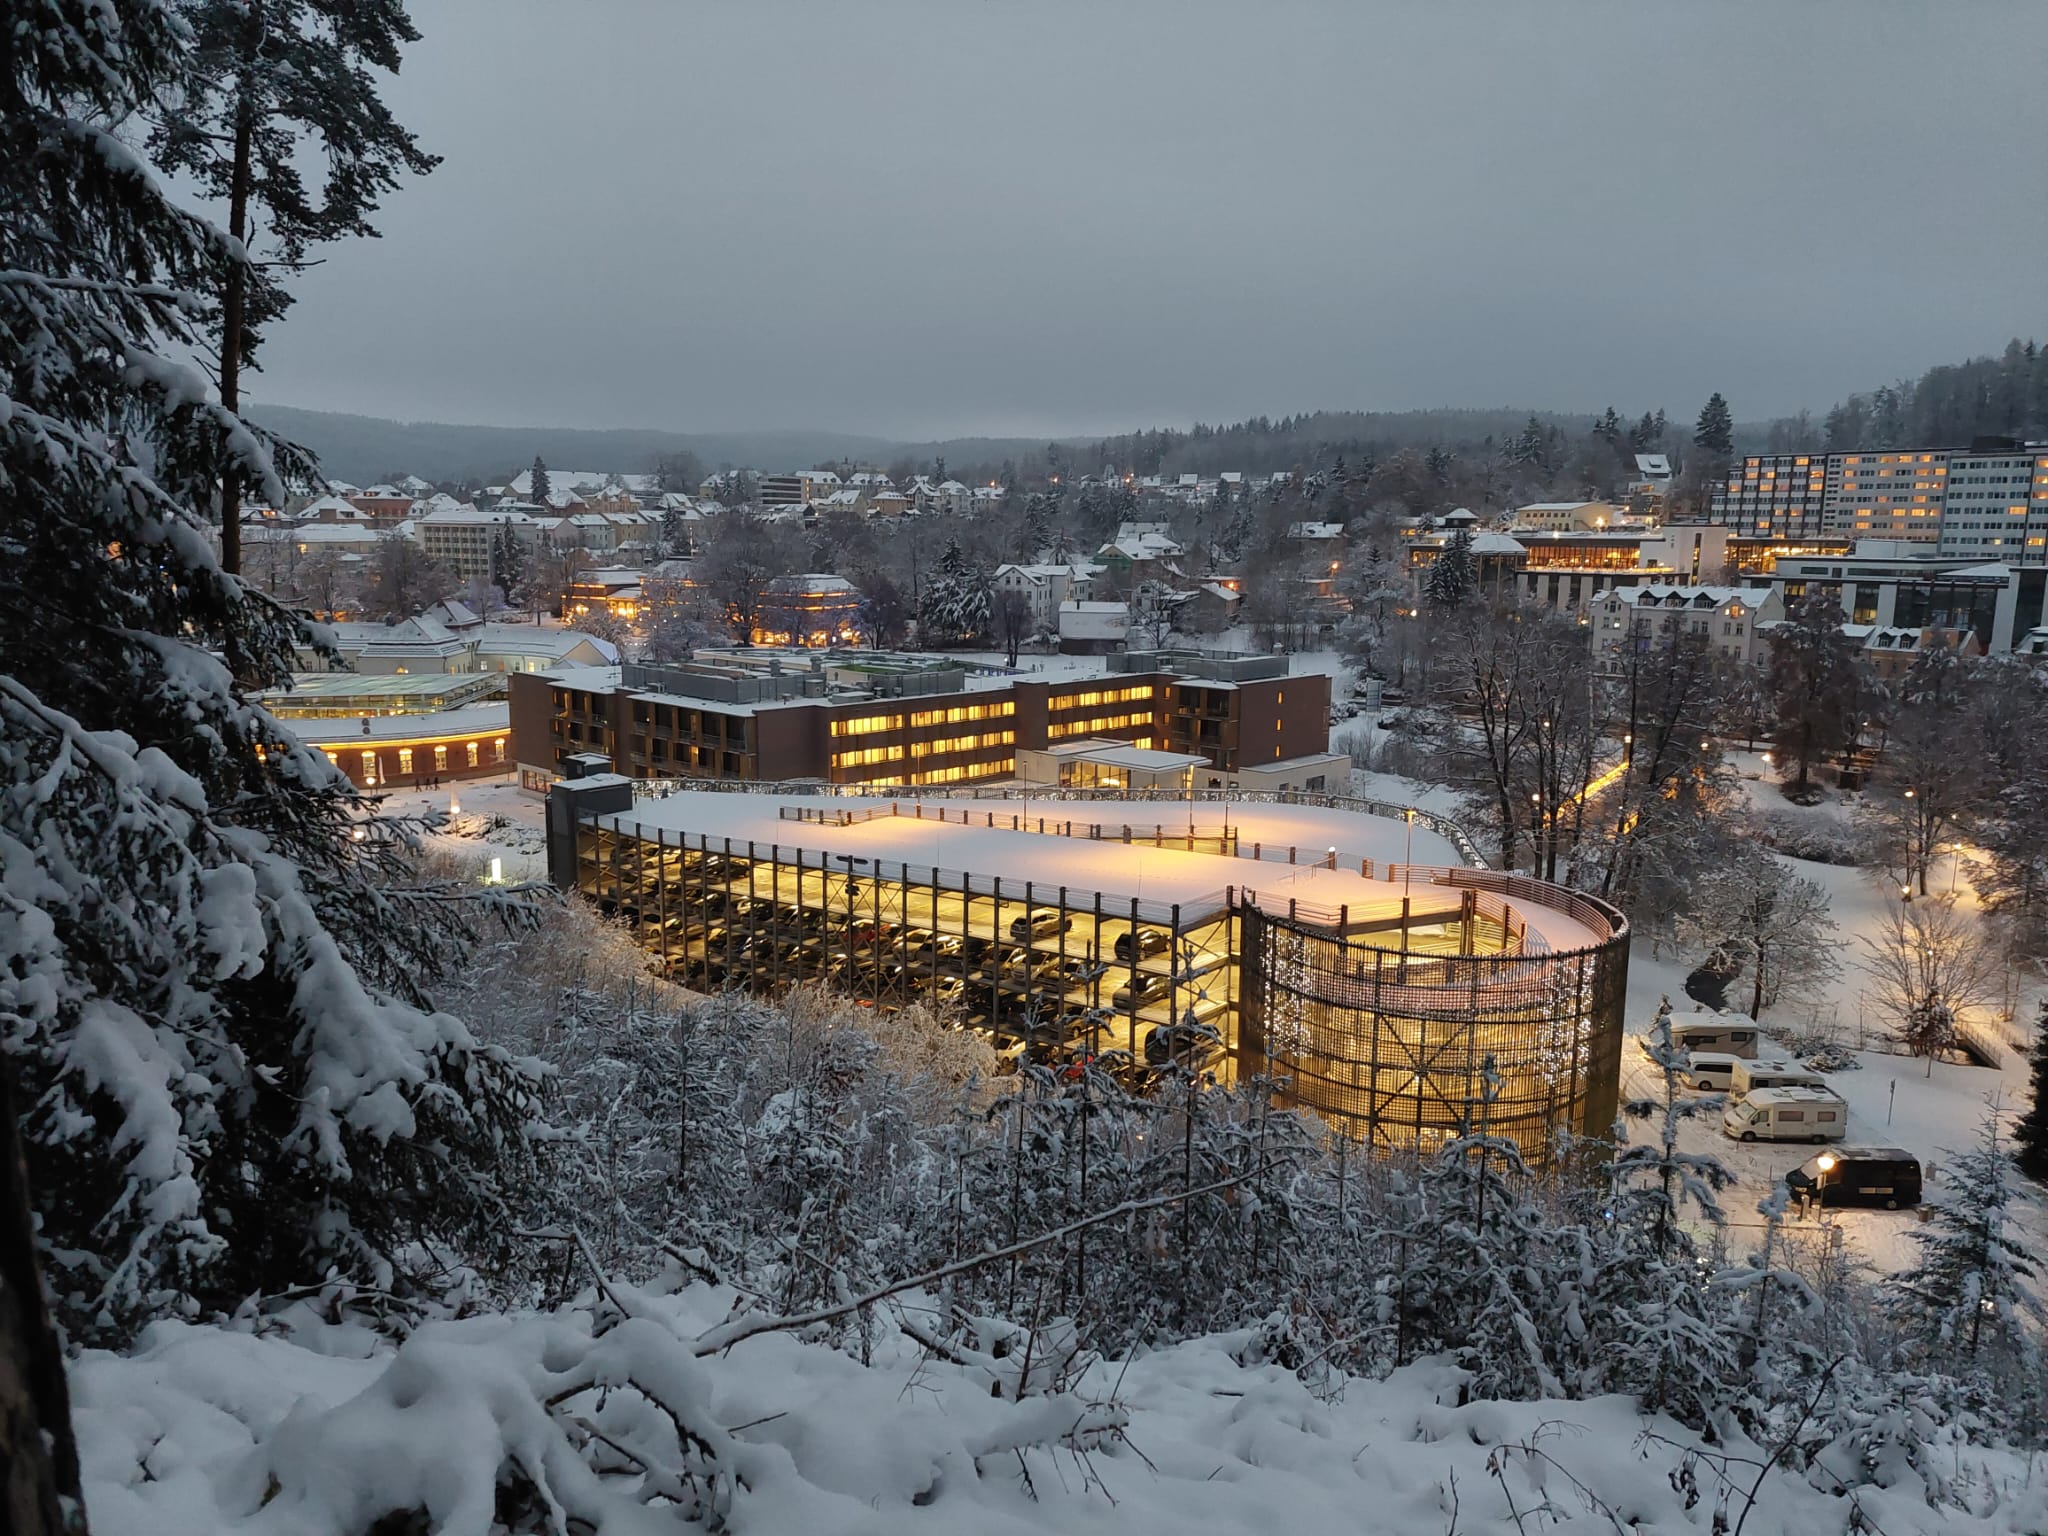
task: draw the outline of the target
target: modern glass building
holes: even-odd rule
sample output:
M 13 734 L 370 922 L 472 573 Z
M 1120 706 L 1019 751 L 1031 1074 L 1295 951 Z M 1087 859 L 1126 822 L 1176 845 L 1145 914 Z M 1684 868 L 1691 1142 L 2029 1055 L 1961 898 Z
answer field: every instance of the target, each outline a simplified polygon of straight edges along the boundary
M 1216 1076 L 1269 1075 L 1283 1097 L 1377 1148 L 1433 1144 L 1468 1126 L 1513 1138 L 1535 1163 L 1549 1160 L 1556 1129 L 1604 1136 L 1617 1108 L 1628 927 L 1618 910 L 1560 887 L 1459 862 L 1454 829 L 1418 813 L 1319 796 L 1135 798 L 1049 791 L 1023 797 L 748 794 L 685 789 L 660 797 L 611 778 L 612 808 L 567 813 L 574 781 L 557 787 L 550 818 L 552 875 L 627 922 L 662 971 L 695 988 L 765 993 L 821 981 L 884 1009 L 918 1001 L 1049 1068 L 1091 1057 L 1141 1083 L 1178 1063 Z

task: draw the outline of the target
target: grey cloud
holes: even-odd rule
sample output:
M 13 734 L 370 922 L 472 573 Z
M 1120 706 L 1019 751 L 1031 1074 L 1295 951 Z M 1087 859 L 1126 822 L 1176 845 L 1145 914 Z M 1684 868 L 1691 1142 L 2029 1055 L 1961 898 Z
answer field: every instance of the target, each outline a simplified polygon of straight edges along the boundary
M 972 432 L 1073 433 L 1308 409 L 1463 404 L 1692 409 L 1718 387 L 1746 419 L 1807 406 L 2038 330 L 2048 296 L 2048 98 L 2036 76 L 2048 48 L 2048 8 L 2037 4 L 1066 4 L 1053 0 L 715 4 L 681 0 L 414 0 L 424 39 L 389 95 L 445 165 L 386 207 L 383 241 L 335 247 L 266 351 L 259 400 L 437 420 L 705 430 L 800 425 L 923 437 Z

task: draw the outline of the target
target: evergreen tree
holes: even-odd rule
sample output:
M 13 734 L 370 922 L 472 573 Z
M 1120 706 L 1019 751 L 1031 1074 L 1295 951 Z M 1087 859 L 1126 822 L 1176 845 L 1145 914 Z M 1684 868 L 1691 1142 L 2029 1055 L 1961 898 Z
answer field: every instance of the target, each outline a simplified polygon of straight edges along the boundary
M 490 555 L 492 584 L 498 588 L 506 607 L 513 607 L 524 588 L 526 577 L 525 549 L 510 524 L 500 526 L 493 538 Z
M 545 505 L 551 493 L 551 484 L 546 466 L 541 456 L 537 455 L 531 468 L 530 483 L 530 500 L 535 503 Z
M 228 215 L 228 234 L 248 248 L 262 232 L 261 259 L 227 263 L 210 295 L 219 301 L 218 376 L 221 405 L 230 413 L 239 410 L 241 372 L 252 366 L 262 327 L 280 316 L 289 303 L 279 275 L 302 270 L 312 245 L 349 236 L 374 237 L 371 217 L 404 175 L 425 175 L 438 163 L 392 115 L 379 96 L 373 71 L 397 73 L 403 47 L 419 39 L 401 0 L 260 0 L 168 0 L 167 7 L 190 31 L 175 90 L 145 107 L 158 121 L 151 145 L 164 167 L 190 175 Z M 238 508 L 246 481 L 242 463 L 230 457 L 219 467 L 223 565 L 231 574 L 240 570 Z M 326 175 L 315 191 L 304 172 L 317 161 Z
M 1726 459 L 1733 451 L 1733 420 L 1730 408 L 1722 395 L 1716 391 L 1702 409 L 1698 418 L 1694 435 L 1694 445 L 1715 459 Z
M 987 575 L 970 562 L 955 539 L 950 539 L 920 596 L 919 625 L 921 639 L 926 643 L 963 645 L 989 632 L 992 619 L 991 593 Z
M 1025 500 L 1024 510 L 1014 551 L 1020 561 L 1033 562 L 1043 559 L 1054 543 L 1053 519 L 1057 504 L 1055 498 L 1044 493 L 1032 493 Z
M 1953 1198 L 1932 1208 L 1931 1220 L 1910 1234 L 1920 1246 L 1920 1263 L 1896 1276 L 1892 1283 L 1904 1308 L 1917 1315 L 1937 1356 L 1960 1348 L 1975 1362 L 1987 1331 L 2017 1343 L 2022 1318 L 2040 1311 L 2022 1284 L 2035 1270 L 2018 1246 L 2019 1236 L 2008 1235 L 2009 1209 L 2016 1193 L 2011 1179 L 2012 1159 L 1999 1147 L 1996 1114 L 1985 1114 L 1978 1146 L 1952 1157 L 1947 1181 Z
M 2048 1182 L 2048 1002 L 2044 1002 L 2037 1023 L 2036 1039 L 2031 1054 L 2032 1104 L 2016 1125 L 2013 1136 L 2016 1146 L 2015 1160 L 2023 1173 L 2038 1182 Z
M 1424 583 L 1424 596 L 1433 606 L 1443 609 L 1455 608 L 1471 600 L 1478 589 L 1477 569 L 1472 552 L 1472 536 L 1467 529 L 1461 527 L 1454 530 L 1435 562 L 1429 568 Z
M 1813 768 L 1827 756 L 1852 749 L 1859 733 L 1867 688 L 1856 647 L 1844 632 L 1840 601 L 1828 590 L 1817 587 L 1790 605 L 1786 620 L 1771 633 L 1770 682 L 1776 716 L 1772 739 L 1781 766 L 1795 766 L 1795 788 L 1802 792 L 1808 788 Z
M 202 345 L 192 326 L 246 258 L 240 245 L 173 204 L 150 168 L 110 130 L 182 88 L 189 35 L 166 8 L 139 0 L 48 0 L 47 24 L 13 29 L 0 56 L 0 414 L 0 1029 L 0 1053 L 17 1086 L 41 1246 L 57 1309 L 74 1339 L 122 1339 L 152 1315 L 205 1313 L 331 1273 L 400 1292 L 458 1235 L 483 1253 L 505 1237 L 504 1200 L 520 1186 L 531 1079 L 507 1057 L 481 1047 L 422 990 L 451 962 L 461 903 L 445 888 L 410 892 L 405 829 L 379 821 L 340 773 L 246 698 L 288 679 L 305 632 L 289 613 L 224 572 L 209 550 L 202 513 L 226 463 L 281 503 L 285 487 L 256 433 L 209 399 L 206 378 L 172 356 Z
M 1540 420 L 1532 413 L 1519 435 L 1509 444 L 1509 458 L 1512 463 L 1547 473 L 1549 468 L 1548 436 Z

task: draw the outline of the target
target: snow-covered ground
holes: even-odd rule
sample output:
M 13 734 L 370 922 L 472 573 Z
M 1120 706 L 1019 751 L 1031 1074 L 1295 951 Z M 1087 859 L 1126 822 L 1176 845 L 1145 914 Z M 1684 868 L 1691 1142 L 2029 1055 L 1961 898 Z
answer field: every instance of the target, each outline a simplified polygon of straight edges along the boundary
M 323 1536 L 364 1531 L 391 1509 L 426 1509 L 431 1530 L 487 1536 L 501 1467 L 523 1464 L 586 1521 L 567 1528 L 653 1534 L 686 1528 L 676 1508 L 641 1504 L 640 1478 L 591 1434 L 674 1466 L 672 1422 L 625 1383 L 641 1381 L 698 1432 L 726 1478 L 723 1527 L 743 1536 L 896 1536 L 911 1531 L 968 1536 L 1170 1536 L 1277 1529 L 1305 1536 L 1505 1536 L 1538 1532 L 1708 1532 L 1719 1492 L 1707 1467 L 1695 1467 L 1704 1497 L 1692 1504 L 1675 1469 L 1698 1437 L 1621 1399 L 1458 1405 L 1460 1373 L 1436 1361 L 1318 1393 L 1261 1356 L 1254 1334 L 1218 1335 L 1088 1368 L 1048 1393 L 1014 1400 L 991 1389 L 1014 1365 L 928 1360 L 885 1324 L 873 1366 L 784 1334 L 761 1335 L 697 1359 L 690 1343 L 723 1318 L 733 1298 L 700 1286 L 670 1297 L 627 1291 L 635 1317 L 596 1343 L 579 1314 L 490 1316 L 426 1326 L 397 1352 L 350 1327 L 318 1326 L 293 1339 L 161 1323 L 131 1358 L 89 1351 L 71 1371 L 90 1522 L 98 1536 Z M 1742 1529 L 1751 1536 L 2018 1532 L 2048 1529 L 2048 1485 L 2014 1452 L 1961 1445 L 1940 1449 L 1941 1470 L 1992 1514 L 1930 1508 L 1914 1475 L 1846 1497 L 1773 1472 Z M 600 1486 L 575 1445 L 613 1469 Z M 562 1384 L 594 1380 L 612 1390 L 571 1393 Z M 1759 1455 L 1739 1440 L 1721 1451 Z
M 384 814 L 395 816 L 438 816 L 444 818 L 441 829 L 427 835 L 427 846 L 458 860 L 483 866 L 491 857 L 500 857 L 505 880 L 515 882 L 546 879 L 543 799 L 520 791 L 516 774 L 451 782 L 436 790 L 403 789 L 386 793 L 380 798 Z

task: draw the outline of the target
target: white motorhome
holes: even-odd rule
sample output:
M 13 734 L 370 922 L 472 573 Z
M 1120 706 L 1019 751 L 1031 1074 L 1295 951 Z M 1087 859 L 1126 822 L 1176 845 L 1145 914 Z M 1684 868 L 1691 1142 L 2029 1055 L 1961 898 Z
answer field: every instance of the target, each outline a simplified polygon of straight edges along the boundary
M 1692 1088 L 1725 1092 L 1730 1089 L 1736 1069 L 1743 1064 L 1743 1059 L 1730 1053 L 1702 1051 L 1694 1051 L 1689 1054 L 1688 1064 L 1681 1074 L 1686 1084 Z
M 1846 1102 L 1828 1090 L 1802 1086 L 1756 1089 L 1746 1098 L 1733 1100 L 1724 1113 L 1724 1133 L 1746 1142 L 1765 1140 L 1821 1142 L 1844 1139 L 1848 1117 Z
M 1748 1096 L 1758 1089 L 1803 1086 L 1828 1089 L 1824 1077 L 1799 1063 L 1780 1059 L 1738 1060 L 1732 1071 L 1729 1091 L 1738 1099 Z
M 1669 1023 L 1672 1043 L 1684 1050 L 1724 1053 L 1754 1059 L 1758 1053 L 1759 1029 L 1755 1021 L 1746 1015 L 1731 1013 L 1702 1013 L 1690 1015 L 1674 1015 Z

